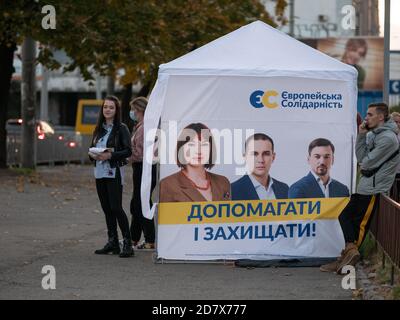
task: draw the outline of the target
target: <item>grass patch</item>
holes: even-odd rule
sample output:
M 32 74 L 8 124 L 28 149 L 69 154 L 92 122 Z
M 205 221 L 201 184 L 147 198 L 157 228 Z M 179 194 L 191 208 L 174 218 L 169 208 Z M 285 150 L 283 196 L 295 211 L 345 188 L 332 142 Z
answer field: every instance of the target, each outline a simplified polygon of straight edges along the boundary
M 391 267 L 388 262 L 387 264 L 386 262 L 385 268 L 382 268 L 382 266 L 379 267 L 381 268 L 377 270 L 377 280 L 378 280 L 380 284 L 386 284 L 390 282 L 391 276 Z
M 368 232 L 364 240 L 359 249 L 360 255 L 361 253 L 362 258 L 367 258 L 373 255 L 376 251 L 376 245 L 375 241 L 370 234 Z
M 385 263 L 385 267 L 383 267 L 382 258 L 384 253 L 380 247 L 376 245 L 374 238 L 368 233 L 364 241 L 359 249 L 363 259 L 366 261 L 365 268 L 366 273 L 374 273 L 377 275 L 370 280 L 377 286 L 379 286 L 378 292 L 386 299 L 393 300 L 400 300 L 400 274 L 397 268 L 394 269 L 394 284 L 391 288 L 390 286 L 392 269 L 392 265 L 389 258 L 386 256 Z
M 36 173 L 36 171 L 35 169 L 25 168 L 9 168 L 11 169 L 9 170 L 18 175 L 29 176 L 30 176 Z
M 394 287 L 392 292 L 393 296 L 393 299 L 396 300 L 400 300 L 400 285 L 395 287 Z

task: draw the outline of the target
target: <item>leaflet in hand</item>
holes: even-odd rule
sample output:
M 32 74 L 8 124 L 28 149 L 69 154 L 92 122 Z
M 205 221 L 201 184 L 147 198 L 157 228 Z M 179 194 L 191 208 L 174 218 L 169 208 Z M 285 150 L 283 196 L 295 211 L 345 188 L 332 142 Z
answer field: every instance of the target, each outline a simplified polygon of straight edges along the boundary
M 98 155 L 105 152 L 110 151 L 111 153 L 112 149 L 113 148 L 102 148 L 93 147 L 89 148 L 89 153 L 91 153 L 97 155 Z

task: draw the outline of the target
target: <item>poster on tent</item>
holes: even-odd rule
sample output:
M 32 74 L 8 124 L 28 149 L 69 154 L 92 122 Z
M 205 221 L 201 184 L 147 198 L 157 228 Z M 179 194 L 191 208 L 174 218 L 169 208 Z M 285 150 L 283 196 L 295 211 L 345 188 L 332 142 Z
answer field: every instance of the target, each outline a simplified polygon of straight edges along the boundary
M 176 76 L 170 75 L 161 117 L 160 162 L 160 199 L 158 207 L 157 253 L 159 258 L 185 260 L 253 259 L 257 260 L 337 257 L 344 246 L 344 241 L 338 217 L 347 202 L 354 185 L 354 155 L 355 121 L 347 82 L 337 80 L 324 80 L 279 76 L 268 77 L 248 76 Z

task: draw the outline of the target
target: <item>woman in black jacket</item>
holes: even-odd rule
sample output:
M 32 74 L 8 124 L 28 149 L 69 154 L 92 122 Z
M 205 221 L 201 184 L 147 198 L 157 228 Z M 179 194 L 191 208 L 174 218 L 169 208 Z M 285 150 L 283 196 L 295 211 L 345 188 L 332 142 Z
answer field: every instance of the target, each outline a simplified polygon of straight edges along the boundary
M 110 253 L 117 254 L 121 257 L 129 257 L 134 255 L 131 239 L 128 219 L 122 207 L 123 173 L 123 166 L 127 163 L 126 158 L 130 157 L 132 153 L 131 148 L 130 134 L 126 125 L 120 122 L 121 110 L 119 99 L 113 96 L 108 96 L 104 100 L 93 135 L 91 147 L 95 147 L 100 149 L 89 151 L 89 157 L 95 161 L 95 165 L 94 172 L 96 180 L 96 187 L 102 208 L 105 214 L 108 233 L 108 241 L 103 248 L 95 251 L 96 254 L 106 254 Z M 123 248 L 121 253 L 118 240 L 117 221 L 123 237 Z M 98 152 L 105 148 L 105 152 Z

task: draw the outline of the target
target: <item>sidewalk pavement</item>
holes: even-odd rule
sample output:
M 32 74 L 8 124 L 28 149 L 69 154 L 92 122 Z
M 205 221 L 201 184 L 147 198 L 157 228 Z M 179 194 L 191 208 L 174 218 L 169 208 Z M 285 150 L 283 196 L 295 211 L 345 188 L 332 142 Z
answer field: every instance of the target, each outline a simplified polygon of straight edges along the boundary
M 153 259 L 153 252 L 136 250 L 134 258 L 122 259 L 117 256 L 101 256 L 92 254 L 94 250 L 103 246 L 106 239 L 105 220 L 96 194 L 92 166 L 73 166 L 39 167 L 37 176 L 24 178 L 8 170 L 0 170 L 0 299 L 153 299 L 169 300 L 204 299 L 208 300 L 231 299 L 255 300 L 262 299 L 352 299 L 352 291 L 342 289 L 340 275 L 322 273 L 316 268 L 237 268 L 230 264 L 154 264 Z M 42 290 L 42 268 L 46 265 L 53 265 L 56 271 L 56 290 Z M 130 220 L 129 205 L 132 189 L 131 168 L 127 167 L 125 173 L 125 183 L 123 200 L 126 213 Z

